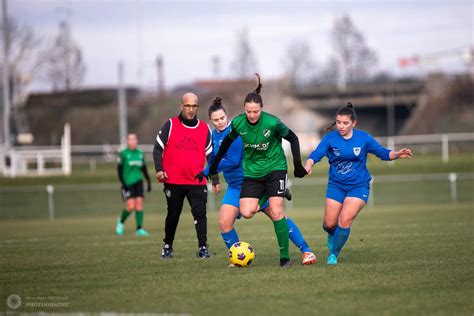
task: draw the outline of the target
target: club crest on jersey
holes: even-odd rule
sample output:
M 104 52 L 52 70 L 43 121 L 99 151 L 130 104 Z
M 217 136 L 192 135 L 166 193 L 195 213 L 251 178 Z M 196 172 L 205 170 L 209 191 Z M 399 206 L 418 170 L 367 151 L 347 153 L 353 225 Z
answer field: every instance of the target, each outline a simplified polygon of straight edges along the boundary
M 359 155 L 361 151 L 361 147 L 355 147 L 354 146 L 353 151 L 356 156 L 360 156 Z
M 266 138 L 270 137 L 271 133 L 269 129 L 265 129 L 264 131 L 263 129 L 263 136 Z

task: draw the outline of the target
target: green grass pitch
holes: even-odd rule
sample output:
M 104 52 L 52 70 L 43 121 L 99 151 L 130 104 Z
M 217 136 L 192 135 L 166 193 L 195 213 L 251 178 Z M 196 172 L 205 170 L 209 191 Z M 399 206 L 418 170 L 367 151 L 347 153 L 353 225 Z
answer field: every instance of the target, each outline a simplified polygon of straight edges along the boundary
M 300 253 L 294 246 L 290 247 L 294 266 L 290 269 L 279 269 L 277 247 L 272 224 L 262 213 L 250 220 L 239 220 L 236 226 L 241 239 L 252 244 L 256 252 L 255 260 L 249 268 L 227 268 L 227 252 L 218 232 L 216 212 L 208 214 L 209 245 L 214 257 L 208 260 L 196 259 L 197 242 L 191 216 L 188 210 L 183 211 L 174 246 L 175 258 L 171 260 L 160 260 L 165 212 L 148 211 L 145 217 L 145 226 L 153 234 L 147 238 L 139 238 L 133 235 L 134 217 L 129 218 L 124 236 L 118 237 L 113 233 L 117 215 L 61 217 L 51 222 L 43 218 L 0 220 L 0 313 L 27 312 L 68 313 L 72 312 L 163 313 L 202 315 L 288 315 L 472 315 L 474 311 L 474 267 L 472 259 L 474 241 L 473 202 L 456 204 L 443 203 L 379 206 L 365 208 L 354 224 L 349 241 L 341 254 L 338 267 L 330 267 L 325 264 L 327 253 L 324 234 L 321 228 L 322 207 L 293 208 L 286 213 L 297 223 L 320 260 L 316 265 L 300 266 Z M 15 311 L 6 305 L 7 297 L 17 293 L 22 299 L 22 305 Z M 67 303 L 67 306 L 38 307 L 32 304 L 40 302 Z

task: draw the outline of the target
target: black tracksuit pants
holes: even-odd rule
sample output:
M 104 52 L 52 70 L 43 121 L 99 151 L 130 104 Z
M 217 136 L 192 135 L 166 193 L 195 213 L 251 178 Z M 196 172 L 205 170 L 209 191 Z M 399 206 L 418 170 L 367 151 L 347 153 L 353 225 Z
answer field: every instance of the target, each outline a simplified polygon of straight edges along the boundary
M 175 234 L 183 206 L 184 200 L 186 197 L 191 207 L 191 210 L 194 220 L 199 247 L 206 246 L 207 242 L 207 218 L 206 214 L 207 192 L 207 185 L 181 185 L 164 183 L 164 191 L 167 201 L 167 214 L 165 222 L 165 234 L 164 243 L 172 246 Z

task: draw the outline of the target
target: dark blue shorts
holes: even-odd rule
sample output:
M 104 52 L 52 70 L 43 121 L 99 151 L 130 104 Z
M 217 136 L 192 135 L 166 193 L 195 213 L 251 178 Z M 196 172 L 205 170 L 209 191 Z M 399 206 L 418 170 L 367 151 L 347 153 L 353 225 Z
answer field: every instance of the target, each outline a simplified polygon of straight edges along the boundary
M 346 197 L 355 197 L 361 199 L 367 203 L 369 198 L 370 188 L 370 182 L 357 185 L 341 185 L 333 183 L 328 183 L 326 194 L 326 198 L 332 199 L 340 203 L 343 203 Z

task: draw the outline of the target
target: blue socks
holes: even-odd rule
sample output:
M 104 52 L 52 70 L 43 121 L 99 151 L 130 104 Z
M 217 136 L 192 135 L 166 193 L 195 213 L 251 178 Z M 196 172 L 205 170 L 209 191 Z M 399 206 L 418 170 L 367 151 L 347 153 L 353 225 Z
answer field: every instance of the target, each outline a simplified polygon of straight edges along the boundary
M 222 232 L 221 233 L 222 238 L 228 250 L 234 243 L 235 243 L 239 241 L 239 237 L 234 227 L 232 230 L 226 233 Z
M 322 225 L 323 230 L 325 230 L 329 235 L 334 236 L 334 234 L 336 230 L 336 228 L 328 229 L 330 228 L 327 228 L 323 223 L 323 227 Z
M 288 227 L 289 231 L 289 239 L 300 249 L 302 253 L 307 252 L 311 252 L 311 250 L 305 240 L 297 225 L 289 218 L 287 218 Z
M 338 226 L 337 227 L 334 233 L 333 241 L 331 249 L 331 254 L 333 254 L 337 257 L 340 251 L 341 251 L 345 244 L 349 236 L 350 232 L 350 227 L 348 228 L 342 228 Z

